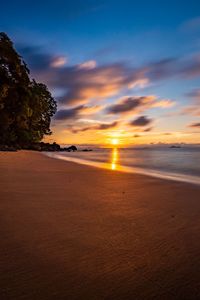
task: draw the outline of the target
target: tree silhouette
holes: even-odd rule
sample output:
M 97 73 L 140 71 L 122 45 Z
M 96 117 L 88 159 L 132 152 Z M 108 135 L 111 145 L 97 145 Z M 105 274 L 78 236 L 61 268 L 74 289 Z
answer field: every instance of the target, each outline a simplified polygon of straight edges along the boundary
M 41 141 L 44 135 L 51 134 L 50 125 L 51 117 L 56 113 L 56 102 L 53 98 L 45 85 L 29 78 L 29 71 L 25 63 L 15 50 L 12 42 L 5 33 L 0 33 L 0 145 L 17 146 L 25 148 L 33 143 Z

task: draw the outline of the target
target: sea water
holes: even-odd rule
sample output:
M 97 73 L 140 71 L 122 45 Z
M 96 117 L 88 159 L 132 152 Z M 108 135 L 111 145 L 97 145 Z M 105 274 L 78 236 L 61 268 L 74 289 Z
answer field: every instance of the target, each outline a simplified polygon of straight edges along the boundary
M 92 148 L 92 151 L 86 152 L 80 150 L 76 152 L 59 152 L 47 153 L 48 156 L 52 156 L 56 158 L 83 164 L 109 169 L 113 171 L 119 171 L 144 174 L 147 175 L 174 180 L 193 183 L 200 184 L 200 146 L 185 146 L 174 148 L 167 146 L 157 147 L 159 146 L 146 146 L 148 147 L 126 148 Z

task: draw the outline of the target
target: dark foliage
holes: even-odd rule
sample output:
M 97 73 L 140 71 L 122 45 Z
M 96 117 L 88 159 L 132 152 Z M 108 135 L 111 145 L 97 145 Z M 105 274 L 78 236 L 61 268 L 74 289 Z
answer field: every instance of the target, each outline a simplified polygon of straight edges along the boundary
M 15 50 L 11 41 L 5 33 L 0 33 L 0 145 L 5 145 L 18 148 L 28 148 L 31 144 L 36 143 L 42 140 L 43 136 L 51 134 L 50 125 L 51 117 L 56 113 L 56 103 L 45 85 L 29 78 L 29 71 L 25 63 Z

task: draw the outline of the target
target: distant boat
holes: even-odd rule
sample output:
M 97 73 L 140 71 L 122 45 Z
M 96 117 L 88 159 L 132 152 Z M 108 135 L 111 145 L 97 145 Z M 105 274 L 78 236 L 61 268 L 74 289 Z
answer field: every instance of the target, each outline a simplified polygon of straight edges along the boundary
M 168 148 L 181 148 L 181 146 L 179 145 L 173 145 Z
M 93 150 L 91 149 L 82 149 L 82 152 L 91 152 Z

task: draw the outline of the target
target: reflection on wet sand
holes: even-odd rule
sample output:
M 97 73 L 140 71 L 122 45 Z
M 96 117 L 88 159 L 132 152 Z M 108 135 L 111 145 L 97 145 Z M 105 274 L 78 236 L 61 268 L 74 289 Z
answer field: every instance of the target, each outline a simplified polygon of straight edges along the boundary
M 113 148 L 111 156 L 111 168 L 112 170 L 116 170 L 117 166 L 118 158 L 119 157 L 118 150 L 117 148 Z

